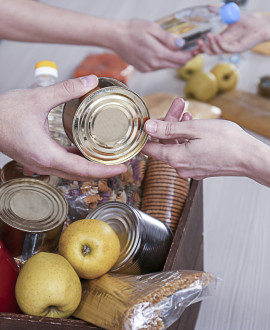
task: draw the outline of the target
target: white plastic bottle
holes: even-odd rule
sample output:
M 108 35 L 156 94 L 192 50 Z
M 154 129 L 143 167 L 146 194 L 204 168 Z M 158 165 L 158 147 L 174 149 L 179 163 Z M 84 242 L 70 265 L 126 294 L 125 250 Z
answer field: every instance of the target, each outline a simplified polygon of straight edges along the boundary
M 71 141 L 68 138 L 63 127 L 62 119 L 63 103 L 50 111 L 48 118 L 49 130 L 53 139 L 63 146 L 67 147 L 72 145 Z M 35 68 L 34 77 L 35 75 L 35 84 L 31 87 L 39 87 L 37 86 L 43 87 L 52 85 L 57 82 L 58 74 L 58 69 L 56 63 L 49 61 L 41 61 L 36 63 Z
M 182 48 L 184 50 L 191 50 L 197 48 L 197 40 L 201 38 L 206 40 L 206 35 L 208 32 L 215 33 L 219 33 L 229 24 L 237 22 L 240 18 L 240 10 L 238 5 L 234 2 L 230 2 L 222 5 L 218 10 L 212 6 L 205 5 L 186 8 L 178 11 L 157 21 L 160 26 L 166 30 L 182 38 L 185 42 Z

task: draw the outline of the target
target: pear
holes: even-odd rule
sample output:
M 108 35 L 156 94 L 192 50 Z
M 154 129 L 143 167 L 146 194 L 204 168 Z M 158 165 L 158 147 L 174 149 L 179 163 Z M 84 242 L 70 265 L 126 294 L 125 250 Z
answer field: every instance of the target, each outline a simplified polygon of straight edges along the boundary
M 190 79 L 188 80 L 184 89 L 185 94 L 186 98 L 192 98 L 196 99 L 200 101 L 208 101 L 210 100 L 217 94 L 218 90 L 218 83 L 217 79 L 213 73 L 201 71 L 196 74 Z
M 177 69 L 178 76 L 183 79 L 185 80 L 189 80 L 192 77 L 198 72 L 202 70 L 204 66 L 204 58 L 202 54 L 198 54 L 200 55 L 197 55 L 190 60 L 181 68 Z
M 80 279 L 75 271 L 68 261 L 62 256 L 54 253 L 44 252 L 39 252 L 28 259 L 22 268 L 17 279 L 15 290 L 16 299 L 19 306 L 23 313 L 31 315 L 52 317 L 55 318 L 67 318 L 75 311 L 80 302 L 82 292 Z

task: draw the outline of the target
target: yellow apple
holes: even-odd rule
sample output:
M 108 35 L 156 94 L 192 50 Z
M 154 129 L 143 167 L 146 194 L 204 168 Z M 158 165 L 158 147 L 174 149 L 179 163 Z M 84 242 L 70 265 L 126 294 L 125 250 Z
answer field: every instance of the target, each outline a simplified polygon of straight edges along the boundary
M 196 73 L 191 79 L 187 81 L 184 91 L 187 98 L 193 98 L 202 101 L 207 101 L 211 99 L 217 94 L 218 90 L 218 83 L 216 78 L 214 74 L 210 72 L 206 72 L 202 71 L 197 73 Z
M 233 64 L 231 63 L 223 62 L 218 64 L 211 69 L 211 71 L 216 77 L 218 82 L 219 90 L 219 91 L 223 92 L 231 90 L 235 88 L 238 82 L 239 75 L 237 67 Z
M 181 68 L 177 69 L 178 76 L 183 79 L 185 80 L 189 80 L 192 77 L 198 72 L 202 70 L 204 65 L 204 59 L 202 54 L 200 54 L 194 57 L 190 60 Z
M 15 290 L 16 298 L 18 305 L 25 314 L 58 318 L 67 318 L 72 314 L 80 303 L 82 291 L 80 279 L 74 269 L 66 259 L 58 254 L 46 252 L 39 252 L 28 259 L 22 268 L 17 279 Z
M 66 228 L 66 230 L 61 234 L 58 249 L 60 254 L 68 260 L 81 278 L 88 279 L 94 279 L 104 274 L 110 270 L 119 258 L 120 252 L 120 242 L 117 235 L 110 225 L 100 220 L 94 219 L 83 219 L 74 222 Z

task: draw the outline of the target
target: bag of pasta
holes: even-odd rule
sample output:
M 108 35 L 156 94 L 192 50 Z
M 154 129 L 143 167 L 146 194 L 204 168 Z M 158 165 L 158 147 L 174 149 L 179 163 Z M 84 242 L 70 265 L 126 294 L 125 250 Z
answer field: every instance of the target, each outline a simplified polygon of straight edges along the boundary
M 216 286 L 217 278 L 210 273 L 199 271 L 164 271 L 164 272 L 148 274 L 139 276 L 115 274 L 109 273 L 95 280 L 82 280 L 82 286 L 83 290 L 81 302 L 79 306 L 73 315 L 75 317 L 89 322 L 106 329 L 128 329 L 132 330 L 147 329 L 166 329 L 179 318 L 186 307 L 211 295 Z

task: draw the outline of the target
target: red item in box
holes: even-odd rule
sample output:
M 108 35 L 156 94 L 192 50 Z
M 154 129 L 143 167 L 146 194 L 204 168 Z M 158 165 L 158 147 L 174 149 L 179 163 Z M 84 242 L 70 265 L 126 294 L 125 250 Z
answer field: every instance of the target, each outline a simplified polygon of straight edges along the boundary
M 0 241 L 0 312 L 19 313 L 20 311 L 16 301 L 15 294 L 15 287 L 17 278 L 19 273 L 19 269 L 12 256 L 1 240 Z

